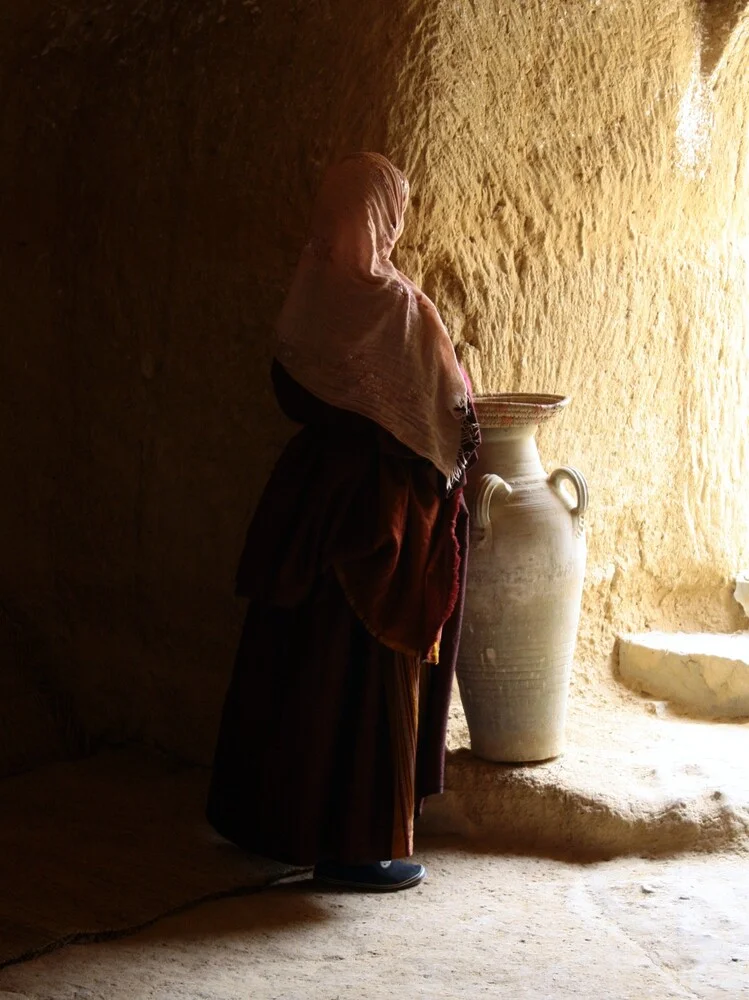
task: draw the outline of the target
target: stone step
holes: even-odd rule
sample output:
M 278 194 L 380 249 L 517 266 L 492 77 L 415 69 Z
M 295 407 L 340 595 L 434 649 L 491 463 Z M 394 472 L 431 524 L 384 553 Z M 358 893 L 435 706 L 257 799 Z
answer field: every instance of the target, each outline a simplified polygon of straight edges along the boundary
M 703 717 L 732 718 L 749 717 L 749 632 L 730 634 L 649 632 L 641 634 L 622 636 L 619 641 L 619 671 L 621 679 L 630 687 L 671 703 L 690 714 Z

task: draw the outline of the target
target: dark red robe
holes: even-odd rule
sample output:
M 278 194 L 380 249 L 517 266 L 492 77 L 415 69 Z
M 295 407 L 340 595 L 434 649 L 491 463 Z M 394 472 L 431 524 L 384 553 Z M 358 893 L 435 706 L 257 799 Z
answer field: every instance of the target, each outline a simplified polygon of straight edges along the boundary
M 277 397 L 287 416 L 305 426 L 288 444 L 272 474 L 250 526 L 237 577 L 237 593 L 251 600 L 222 717 L 206 815 L 217 831 L 246 850 L 292 864 L 307 865 L 323 859 L 357 863 L 410 853 L 410 843 L 394 835 L 399 801 L 407 784 L 411 811 L 418 811 L 424 796 L 442 791 L 447 720 L 460 631 L 468 540 L 468 516 L 460 489 L 445 497 L 443 480 L 432 466 L 367 418 L 326 405 L 301 387 L 275 362 L 272 375 Z M 397 668 L 403 677 L 423 662 L 417 734 L 411 742 L 395 739 L 406 724 L 394 704 L 392 678 Z

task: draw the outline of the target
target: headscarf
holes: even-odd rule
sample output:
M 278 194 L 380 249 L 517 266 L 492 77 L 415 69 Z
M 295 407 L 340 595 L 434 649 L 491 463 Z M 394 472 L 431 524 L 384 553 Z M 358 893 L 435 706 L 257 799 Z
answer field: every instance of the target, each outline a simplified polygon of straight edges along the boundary
M 380 154 L 356 152 L 327 170 L 313 210 L 310 238 L 304 248 L 277 326 L 276 357 L 297 382 L 328 404 L 360 414 L 378 423 L 413 451 L 431 461 L 446 478 L 448 490 L 459 483 L 479 437 L 469 393 L 447 331 L 433 302 L 389 261 L 392 250 L 402 231 L 410 187 L 404 175 Z

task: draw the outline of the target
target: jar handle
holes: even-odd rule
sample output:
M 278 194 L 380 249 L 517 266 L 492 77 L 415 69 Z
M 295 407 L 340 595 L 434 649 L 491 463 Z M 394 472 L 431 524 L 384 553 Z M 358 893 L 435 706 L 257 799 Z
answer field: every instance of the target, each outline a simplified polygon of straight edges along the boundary
M 557 469 L 548 476 L 548 483 L 573 516 L 581 518 L 587 509 L 589 500 L 588 486 L 585 477 L 576 468 L 565 466 Z M 568 498 L 561 492 L 560 483 L 564 480 L 571 482 L 575 489 L 578 504 L 570 508 Z
M 496 491 L 500 490 L 499 498 L 504 501 L 512 494 L 512 487 L 498 475 L 492 474 L 485 474 L 481 478 L 475 502 L 474 518 L 477 526 L 484 534 L 480 543 L 482 547 L 491 545 L 492 538 L 491 525 L 491 503 Z

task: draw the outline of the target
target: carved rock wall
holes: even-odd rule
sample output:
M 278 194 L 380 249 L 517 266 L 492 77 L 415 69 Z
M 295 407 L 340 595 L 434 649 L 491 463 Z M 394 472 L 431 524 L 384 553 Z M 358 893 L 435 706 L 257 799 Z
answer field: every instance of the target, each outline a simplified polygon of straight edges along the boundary
M 28 685 L 42 692 L 41 716 L 58 719 L 49 752 L 73 733 L 106 740 L 147 739 L 194 758 L 208 759 L 242 612 L 230 590 L 243 531 L 272 464 L 291 429 L 276 412 L 267 379 L 272 325 L 302 242 L 308 210 L 323 164 L 345 150 L 374 147 L 391 156 L 411 177 L 414 199 L 398 261 L 437 300 L 479 391 L 559 390 L 575 397 L 566 414 L 539 436 L 545 463 L 579 465 L 591 484 L 590 556 L 576 688 L 578 697 L 604 692 L 615 633 L 651 627 L 731 630 L 745 623 L 730 597 L 729 577 L 749 560 L 749 297 L 749 156 L 746 145 L 749 50 L 747 15 L 735 17 L 711 77 L 699 72 L 703 24 L 691 0 L 574 0 L 570 3 L 427 0 L 357 4 L 342 0 L 241 0 L 28 2 L 0 15 L 0 93 L 2 97 L 0 294 L 4 329 L 2 522 L 9 528 L 0 575 L 0 599 L 15 632 L 31 637 L 24 658 L 7 646 L 9 760 L 31 755 Z

